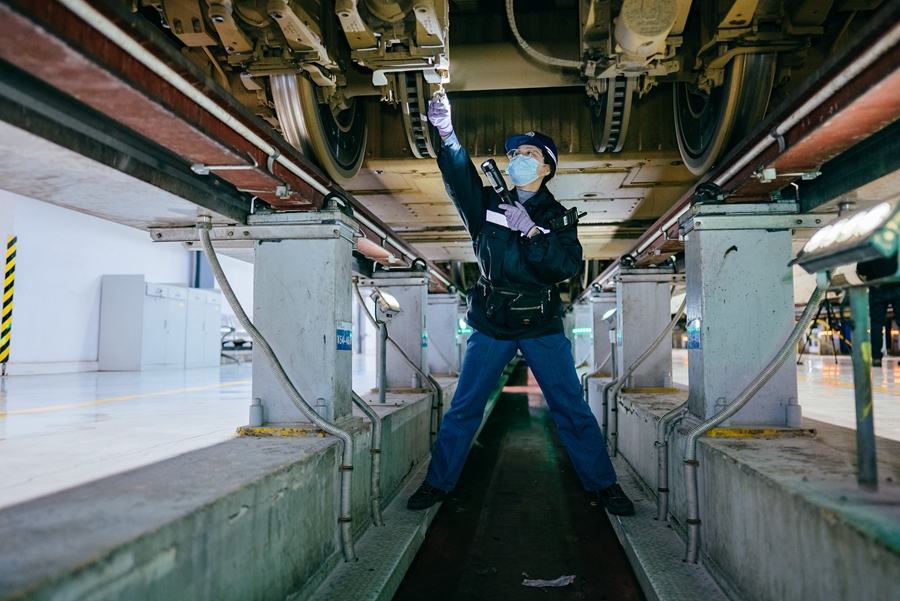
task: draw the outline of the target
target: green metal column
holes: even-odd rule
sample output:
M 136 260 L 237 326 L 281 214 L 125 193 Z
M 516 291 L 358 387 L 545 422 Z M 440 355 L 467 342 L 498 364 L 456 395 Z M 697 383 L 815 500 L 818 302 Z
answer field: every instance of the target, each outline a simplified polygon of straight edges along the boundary
M 876 489 L 878 485 L 872 397 L 871 361 L 872 363 L 869 308 L 869 292 L 867 288 L 850 288 L 849 293 L 852 322 L 852 352 L 853 374 L 856 404 L 857 426 L 858 480 L 860 487 Z

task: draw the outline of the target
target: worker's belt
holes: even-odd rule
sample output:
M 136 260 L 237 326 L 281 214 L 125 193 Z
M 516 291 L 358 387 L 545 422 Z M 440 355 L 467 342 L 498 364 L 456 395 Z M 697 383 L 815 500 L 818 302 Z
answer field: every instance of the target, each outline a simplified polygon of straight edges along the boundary
M 535 289 L 529 289 L 507 285 L 500 286 L 492 283 L 482 276 L 478 281 L 477 287 L 485 299 L 486 312 L 487 318 L 497 324 L 509 327 L 534 327 L 553 319 L 554 315 L 552 300 L 552 286 Z

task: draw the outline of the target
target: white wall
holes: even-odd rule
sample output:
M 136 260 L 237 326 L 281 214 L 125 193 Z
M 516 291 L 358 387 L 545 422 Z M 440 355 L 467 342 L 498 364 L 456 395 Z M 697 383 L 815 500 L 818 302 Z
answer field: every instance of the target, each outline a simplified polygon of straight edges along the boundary
M 217 253 L 222 268 L 230 284 L 248 317 L 253 318 L 253 265 L 244 261 L 240 260 Z M 222 310 L 224 314 L 234 314 L 227 301 L 223 297 Z M 218 283 L 215 288 L 219 288 Z
M 190 275 L 190 253 L 178 244 L 154 244 L 145 232 L 0 190 L 0 235 L 4 244 L 8 235 L 17 235 L 18 241 L 10 359 L 7 372 L 13 374 L 95 370 L 97 366 L 101 276 L 105 274 L 144 274 L 147 281 L 187 285 Z M 242 300 L 252 297 L 252 266 L 225 257 L 223 264 Z

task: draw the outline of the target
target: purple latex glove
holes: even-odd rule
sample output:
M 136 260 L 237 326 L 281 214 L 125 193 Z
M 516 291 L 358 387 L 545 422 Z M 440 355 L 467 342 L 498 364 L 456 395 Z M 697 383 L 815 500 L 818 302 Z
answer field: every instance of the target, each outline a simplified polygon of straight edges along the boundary
M 515 201 L 515 205 L 501 204 L 498 207 L 504 210 L 508 225 L 510 229 L 520 232 L 526 236 L 535 226 L 535 224 L 528 214 L 523 204 L 519 201 Z
M 440 95 L 436 94 L 429 102 L 427 114 L 428 120 L 436 127 L 441 138 L 448 138 L 453 131 L 451 119 L 451 109 L 449 101 L 446 95 Z

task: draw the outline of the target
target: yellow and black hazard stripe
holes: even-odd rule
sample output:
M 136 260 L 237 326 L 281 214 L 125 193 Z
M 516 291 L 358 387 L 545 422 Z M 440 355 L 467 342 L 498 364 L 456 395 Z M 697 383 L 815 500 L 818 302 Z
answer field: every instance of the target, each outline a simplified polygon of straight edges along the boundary
M 10 346 L 13 300 L 16 257 L 17 237 L 9 236 L 7 244 L 5 267 L 4 289 L 2 311 L 2 319 L 0 319 L 0 364 L 4 364 L 8 362 L 10 351 Z

